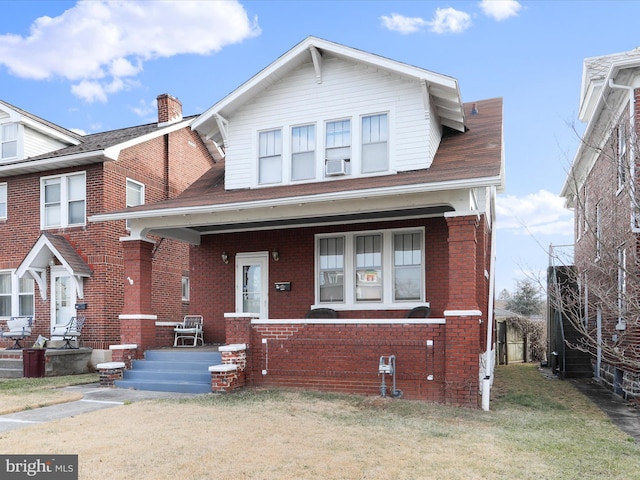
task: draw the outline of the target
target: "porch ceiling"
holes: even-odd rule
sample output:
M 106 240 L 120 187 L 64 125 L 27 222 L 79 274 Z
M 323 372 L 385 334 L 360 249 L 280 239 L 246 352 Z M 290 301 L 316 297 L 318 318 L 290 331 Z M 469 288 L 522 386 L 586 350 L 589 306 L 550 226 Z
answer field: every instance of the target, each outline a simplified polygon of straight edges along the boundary
M 440 205 L 426 207 L 387 211 L 365 212 L 319 216 L 306 216 L 297 218 L 253 220 L 240 220 L 236 222 L 217 222 L 213 221 L 179 227 L 147 227 L 144 232 L 164 237 L 195 243 L 199 243 L 199 237 L 203 235 L 244 231 L 254 231 L 287 228 L 299 228 L 309 226 L 360 223 L 374 221 L 385 221 L 412 218 L 437 217 L 443 216 L 445 212 L 454 211 L 453 207 L 446 205 Z

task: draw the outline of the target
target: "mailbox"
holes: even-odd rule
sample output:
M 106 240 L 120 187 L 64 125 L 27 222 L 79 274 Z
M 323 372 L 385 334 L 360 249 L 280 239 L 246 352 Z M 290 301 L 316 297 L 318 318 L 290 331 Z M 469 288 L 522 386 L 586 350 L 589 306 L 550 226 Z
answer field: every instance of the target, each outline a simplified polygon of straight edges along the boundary
M 275 285 L 275 290 L 278 291 L 290 291 L 291 289 L 291 282 L 276 282 Z

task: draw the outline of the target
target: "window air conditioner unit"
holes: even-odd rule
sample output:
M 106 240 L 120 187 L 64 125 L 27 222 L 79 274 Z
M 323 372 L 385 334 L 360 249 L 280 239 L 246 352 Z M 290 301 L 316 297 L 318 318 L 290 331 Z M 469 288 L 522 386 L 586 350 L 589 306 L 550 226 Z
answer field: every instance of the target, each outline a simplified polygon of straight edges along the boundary
M 327 159 L 326 162 L 326 176 L 331 176 L 346 175 L 346 159 Z

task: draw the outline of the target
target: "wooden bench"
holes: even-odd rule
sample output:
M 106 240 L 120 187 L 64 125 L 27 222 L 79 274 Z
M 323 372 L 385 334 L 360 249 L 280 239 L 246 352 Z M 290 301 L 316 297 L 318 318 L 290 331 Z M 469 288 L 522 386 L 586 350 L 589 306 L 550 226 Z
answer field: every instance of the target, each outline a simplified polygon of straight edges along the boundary
M 55 326 L 52 332 L 52 336 L 62 336 L 62 340 L 66 343 L 59 349 L 76 349 L 80 347 L 73 346 L 70 341 L 75 340 L 77 346 L 86 319 L 83 315 L 78 317 L 71 317 L 70 321 L 65 325 Z
M 179 323 L 174 329 L 174 347 L 183 346 L 189 346 L 196 347 L 199 340 L 203 346 L 204 345 L 203 334 L 203 317 L 200 315 L 188 315 L 184 317 L 183 322 Z M 185 344 L 185 340 L 192 340 L 191 344 Z
M 9 338 L 14 341 L 13 345 L 6 349 L 19 349 L 24 348 L 20 345 L 19 341 L 30 336 L 33 321 L 33 317 L 27 316 L 20 317 L 13 317 L 6 321 L 6 325 L 1 334 L 1 338 Z

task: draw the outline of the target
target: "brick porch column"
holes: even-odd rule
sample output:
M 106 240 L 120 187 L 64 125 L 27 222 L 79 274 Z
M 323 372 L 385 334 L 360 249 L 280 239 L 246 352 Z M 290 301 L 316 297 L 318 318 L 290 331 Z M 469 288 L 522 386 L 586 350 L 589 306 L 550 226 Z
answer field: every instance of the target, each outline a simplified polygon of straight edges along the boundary
M 478 406 L 479 376 L 479 351 L 482 314 L 477 296 L 479 283 L 478 275 L 484 275 L 484 271 L 478 272 L 478 234 L 481 218 L 476 215 L 467 215 L 457 216 L 453 213 L 446 215 L 449 234 L 449 295 L 447 307 L 445 311 L 446 325 L 446 356 L 445 361 L 446 383 L 445 398 L 447 402 L 462 406 Z
M 143 356 L 144 351 L 155 346 L 155 323 L 158 317 L 152 313 L 152 260 L 153 242 L 147 240 L 122 238 L 121 240 L 124 252 L 124 304 L 123 311 L 120 317 L 120 336 L 122 344 L 134 344 L 138 346 L 136 355 L 137 359 Z

